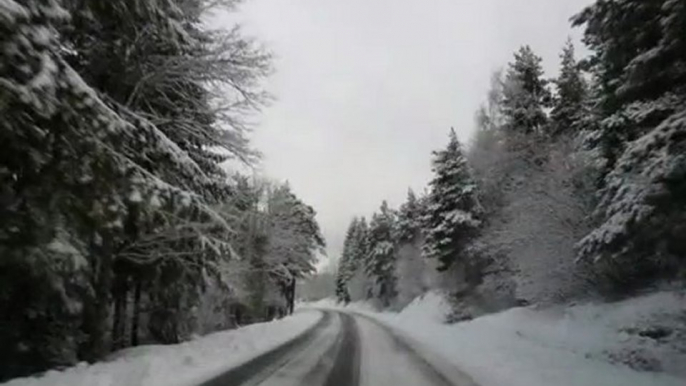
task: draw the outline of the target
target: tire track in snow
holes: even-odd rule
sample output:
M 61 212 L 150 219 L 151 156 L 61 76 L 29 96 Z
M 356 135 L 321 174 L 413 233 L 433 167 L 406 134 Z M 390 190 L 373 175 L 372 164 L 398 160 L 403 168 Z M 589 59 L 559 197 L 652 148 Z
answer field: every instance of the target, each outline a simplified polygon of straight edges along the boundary
M 338 313 L 342 319 L 343 323 L 340 344 L 335 348 L 336 352 L 334 358 L 335 361 L 333 367 L 329 373 L 324 386 L 339 386 L 343 385 L 352 386 L 357 386 L 359 383 L 360 359 L 360 344 L 359 335 L 356 322 L 353 316 L 345 313 Z
M 393 329 L 374 319 L 363 314 L 353 313 L 354 317 L 358 319 L 361 327 L 364 340 L 362 344 L 365 348 L 362 352 L 362 357 L 366 356 L 362 381 L 363 386 L 402 386 L 406 385 L 439 386 L 476 386 L 473 382 L 461 372 L 432 354 L 428 359 L 424 350 L 420 351 L 407 339 L 397 333 Z M 378 369 L 378 367 L 395 367 L 392 369 Z M 370 369 L 370 365 L 375 368 Z
M 332 323 L 333 318 L 332 313 L 324 311 L 320 311 L 324 313 L 322 317 L 313 327 L 291 340 L 238 366 L 223 373 L 199 385 L 200 386 L 238 386 L 246 384 L 249 381 L 257 381 L 258 384 L 267 378 L 290 361 L 290 354 L 306 347 L 324 330 Z

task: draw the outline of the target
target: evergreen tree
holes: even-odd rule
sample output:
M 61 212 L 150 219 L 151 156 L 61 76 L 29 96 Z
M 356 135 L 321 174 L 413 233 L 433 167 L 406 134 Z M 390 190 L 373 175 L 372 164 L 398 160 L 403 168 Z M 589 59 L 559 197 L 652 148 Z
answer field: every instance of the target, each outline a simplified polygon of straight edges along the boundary
M 352 253 L 353 259 L 357 264 L 362 264 L 367 256 L 369 249 L 369 226 L 365 217 L 360 217 L 357 223 L 357 232 L 355 232 L 355 242 L 353 245 L 353 249 Z
M 368 223 L 365 217 L 359 217 L 354 239 L 352 246 L 351 259 L 355 262 L 356 266 L 363 266 L 366 258 L 368 254 L 370 248 L 369 231 L 370 231 Z
M 395 260 L 393 232 L 395 224 L 395 214 L 388 206 L 387 202 L 383 201 L 379 213 L 374 214 L 370 223 L 368 234 L 369 249 L 366 257 L 365 270 L 366 274 L 374 281 L 375 286 L 373 296 L 380 300 L 384 307 L 389 307 L 396 294 Z
M 339 271 L 336 276 L 335 281 L 335 294 L 336 298 L 339 303 L 343 303 L 346 305 L 350 303 L 351 299 L 350 294 L 348 290 L 346 281 L 344 279 L 345 275 L 341 274 L 340 271 L 344 265 L 342 265 L 342 261 L 339 261 L 339 265 L 338 267 Z
M 366 220 L 363 216 L 352 220 L 348 228 L 341 257 L 338 266 L 336 293 L 339 301 L 346 302 L 352 300 L 354 292 L 363 292 L 369 299 L 373 294 L 373 288 L 367 287 L 366 278 L 367 280 L 366 265 L 368 260 L 369 242 L 368 228 Z M 353 278 L 364 279 L 365 283 L 353 283 Z M 365 288 L 357 288 L 358 284 Z
M 540 133 L 547 122 L 546 108 L 550 106 L 551 96 L 547 86 L 547 81 L 543 78 L 542 59 L 534 53 L 529 46 L 523 46 L 515 55 L 515 60 L 509 66 L 504 83 L 502 107 L 507 121 L 507 126 L 510 131 L 523 134 L 534 133 Z
M 430 192 L 427 199 L 427 207 L 424 222 L 426 237 L 423 248 L 425 256 L 440 260 L 439 270 L 445 270 L 457 261 L 465 261 L 465 250 L 470 241 L 476 234 L 481 223 L 481 214 L 482 210 L 476 196 L 476 185 L 472 178 L 468 164 L 455 132 L 451 129 L 449 142 L 446 149 L 434 152 L 433 167 L 434 178 L 430 182 Z
M 351 257 L 352 264 L 355 268 L 355 274 L 363 278 L 362 283 L 362 288 L 358 289 L 364 293 L 364 298 L 368 299 L 373 296 L 373 282 L 370 281 L 366 271 L 367 264 L 370 251 L 370 243 L 369 226 L 366 217 L 359 217 L 354 239 L 352 246 Z
M 566 44 L 561 55 L 561 65 L 560 74 L 554 82 L 557 87 L 557 92 L 553 107 L 551 114 L 551 118 L 554 130 L 553 134 L 557 135 L 567 132 L 577 131 L 573 126 L 581 119 L 583 114 L 588 112 L 584 111 L 587 94 L 587 86 L 580 68 L 579 64 L 576 60 L 574 46 L 570 38 Z
M 234 230 L 231 242 L 240 261 L 226 262 L 221 281 L 230 289 L 235 301 L 247 306 L 247 313 L 236 317 L 236 322 L 240 324 L 247 320 L 260 320 L 266 307 L 265 301 L 269 282 L 266 258 L 268 240 L 268 219 L 261 209 L 261 201 L 264 196 L 265 188 L 262 184 L 251 182 L 246 176 L 236 175 L 232 177 L 235 181 L 232 196 L 222 204 L 222 211 Z
M 238 122 L 249 102 L 220 106 L 208 88 L 213 83 L 233 84 L 244 96 L 255 97 L 268 57 L 259 53 L 236 32 L 224 37 L 199 31 L 198 10 L 203 2 L 64 1 L 65 9 L 55 0 L 28 0 L 0 10 L 0 111 L 3 116 L 0 135 L 5 150 L 0 157 L 0 248 L 3 279 L 0 313 L 13 316 L 4 320 L 0 340 L 5 347 L 22 347 L 19 351 L 8 350 L 0 377 L 22 374 L 51 365 L 98 359 L 108 351 L 107 331 L 113 299 L 116 307 L 112 339 L 123 335 L 128 285 L 135 282 L 135 317 L 140 313 L 141 283 L 146 281 L 147 300 L 159 307 L 162 319 L 164 341 L 176 341 L 182 337 L 189 314 L 203 287 L 205 274 L 216 276 L 223 261 L 232 255 L 232 231 L 226 219 L 214 208 L 232 192 L 219 165 L 226 157 L 213 151 L 218 147 L 237 155 L 245 144 L 234 130 L 221 130 L 222 123 Z M 31 288 L 23 302 L 15 302 L 24 285 Z M 132 328 L 135 335 L 138 321 L 134 318 Z
M 407 199 L 400 207 L 397 220 L 395 240 L 399 243 L 411 243 L 415 241 L 420 234 L 421 230 L 422 207 L 420 203 L 412 189 L 408 189 Z
M 594 138 L 607 162 L 607 172 L 611 170 L 630 142 L 645 134 L 682 106 L 686 77 L 686 39 L 683 33 L 686 6 L 680 0 L 663 0 L 653 1 L 624 0 L 611 2 L 598 1 L 584 10 L 573 18 L 574 26 L 585 25 L 584 43 L 593 51 L 588 61 L 597 84 L 598 92 L 598 130 Z
M 286 183 L 268 192 L 267 203 L 267 214 L 269 222 L 268 235 L 268 242 L 266 258 L 272 279 L 277 285 L 287 304 L 288 310 L 291 314 L 294 309 L 296 279 L 302 279 L 306 275 L 314 273 L 318 254 L 324 252 L 325 242 L 315 218 L 316 214 L 313 208 L 303 202 L 291 191 L 290 186 Z
M 613 2 L 598 1 L 576 16 L 574 24 L 586 26 L 584 40 L 592 50 L 593 72 L 599 83 L 599 144 L 607 161 L 607 174 L 604 178 L 596 217 L 600 225 L 578 244 L 581 259 L 593 262 L 619 286 L 632 286 L 644 284 L 656 278 L 673 275 L 684 269 L 683 257 L 686 252 L 686 247 L 681 236 L 686 228 L 686 161 L 683 150 L 686 145 L 686 36 L 683 31 L 686 14 L 686 2 L 671 0 L 650 1 L 625 0 Z
M 336 296 L 339 302 L 342 302 L 348 304 L 351 300 L 349 291 L 347 286 L 349 281 L 354 274 L 356 269 L 354 251 L 359 224 L 357 218 L 354 218 L 349 225 L 343 245 L 343 250 L 339 260 L 336 281 Z

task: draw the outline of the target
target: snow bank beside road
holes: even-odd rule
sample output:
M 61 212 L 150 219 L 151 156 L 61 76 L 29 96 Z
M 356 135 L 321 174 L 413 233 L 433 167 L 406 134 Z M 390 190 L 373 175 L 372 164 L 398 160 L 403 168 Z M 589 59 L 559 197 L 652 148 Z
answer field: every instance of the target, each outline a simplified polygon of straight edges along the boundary
M 686 384 L 686 352 L 683 345 L 686 338 L 686 299 L 683 294 L 663 292 L 616 303 L 602 304 L 589 304 L 543 309 L 519 308 L 452 325 L 441 323 L 450 308 L 439 294 L 432 293 L 417 299 L 399 313 L 376 313 L 367 305 L 354 304 L 346 308 L 375 318 L 419 342 L 428 349 L 440 355 L 471 376 L 480 386 L 682 386 Z M 313 304 L 323 308 L 336 306 L 331 300 Z
M 88 365 L 84 364 L 61 371 L 50 371 L 37 378 L 22 378 L 9 381 L 1 386 L 191 386 L 196 385 L 278 346 L 290 340 L 314 325 L 323 315 L 319 312 L 300 312 L 289 317 L 276 321 L 251 325 L 242 328 L 210 334 L 192 341 L 174 345 L 143 346 L 125 350 L 116 354 L 114 360 Z

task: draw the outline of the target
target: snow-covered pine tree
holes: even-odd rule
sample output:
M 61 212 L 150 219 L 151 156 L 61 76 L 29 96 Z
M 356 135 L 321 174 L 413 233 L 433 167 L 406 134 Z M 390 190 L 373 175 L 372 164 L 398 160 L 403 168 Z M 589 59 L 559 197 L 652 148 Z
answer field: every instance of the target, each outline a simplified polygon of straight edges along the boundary
M 473 179 L 461 145 L 458 140 L 455 131 L 451 129 L 448 146 L 443 150 L 434 152 L 433 167 L 434 176 L 430 183 L 430 192 L 427 199 L 427 206 L 424 220 L 425 238 L 423 249 L 426 257 L 438 259 L 440 263 L 439 270 L 445 270 L 456 262 L 466 262 L 465 250 L 471 240 L 477 233 L 482 221 L 481 218 L 482 210 L 477 198 L 476 185 Z
M 397 219 L 395 239 L 397 243 L 413 243 L 421 233 L 422 226 L 421 222 L 422 216 L 422 208 L 418 199 L 412 189 L 408 189 L 407 199 L 399 208 Z
M 233 176 L 234 182 L 231 197 L 222 204 L 221 209 L 234 231 L 231 243 L 234 248 L 237 258 L 222 262 L 223 267 L 221 280 L 224 285 L 230 289 L 230 295 L 234 303 L 233 308 L 236 313 L 234 317 L 236 323 L 241 324 L 262 316 L 265 308 L 265 300 L 269 280 L 266 260 L 269 222 L 267 216 L 261 209 L 261 201 L 265 194 L 266 186 L 260 181 L 253 181 L 245 176 L 237 174 Z
M 554 82 L 556 86 L 556 92 L 551 113 L 552 135 L 559 135 L 565 133 L 574 133 L 580 131 L 580 127 L 574 127 L 583 117 L 582 115 L 589 112 L 586 111 L 587 85 L 575 56 L 575 49 L 572 41 L 569 38 L 564 47 L 561 56 L 561 64 L 560 73 L 558 77 Z
M 123 2 L 67 1 L 68 8 L 73 14 L 72 28 L 65 28 L 65 35 L 75 54 L 68 58 L 93 86 L 107 95 L 118 110 L 130 115 L 143 117 L 158 128 L 195 163 L 206 178 L 199 180 L 194 176 L 183 176 L 165 168 L 166 159 L 145 159 L 141 164 L 148 168 L 155 167 L 155 172 L 200 195 L 206 200 L 213 203 L 226 198 L 230 191 L 221 163 L 232 157 L 249 161 L 252 152 L 247 146 L 243 116 L 250 107 L 259 106 L 262 98 L 258 81 L 268 70 L 268 56 L 259 50 L 236 29 L 229 32 L 207 31 L 206 27 L 200 28 L 201 10 L 212 4 L 204 0 L 145 2 L 134 5 Z M 165 223 L 139 227 L 142 231 L 132 236 L 125 250 L 137 250 L 140 244 L 149 245 L 151 237 L 164 243 L 158 234 L 188 232 L 188 249 L 198 251 L 193 241 L 195 233 L 208 233 L 209 229 L 198 223 L 190 233 L 185 220 L 174 222 L 167 218 Z M 177 250 L 182 246 L 176 243 L 171 247 Z M 143 30 L 138 24 L 146 24 Z M 163 250 L 167 245 L 158 245 Z
M 508 121 L 506 126 L 509 131 L 520 134 L 541 133 L 548 120 L 545 109 L 550 106 L 551 97 L 547 82 L 543 77 L 543 70 L 541 65 L 542 59 L 534 53 L 528 45 L 522 47 L 514 54 L 515 60 L 509 66 L 504 83 L 502 107 L 503 113 Z
M 350 294 L 347 287 L 347 284 L 344 279 L 345 275 L 341 275 L 340 271 L 343 266 L 341 261 L 339 259 L 338 268 L 339 272 L 337 272 L 335 279 L 335 291 L 334 295 L 335 295 L 338 302 L 347 305 L 351 300 Z
M 602 151 L 609 171 L 624 151 L 628 143 L 637 139 L 655 127 L 680 106 L 685 81 L 683 69 L 686 61 L 683 54 L 686 41 L 683 36 L 684 4 L 677 0 L 661 0 L 646 2 L 634 0 L 625 0 L 618 2 L 598 2 L 588 7 L 572 19 L 575 26 L 585 25 L 584 43 L 592 50 L 591 57 L 587 60 L 597 85 L 599 122 L 595 122 L 599 128 L 593 139 Z
M 374 214 L 370 223 L 368 237 L 369 247 L 365 265 L 365 272 L 374 282 L 373 296 L 380 301 L 383 307 L 389 307 L 396 294 L 395 260 L 393 232 L 396 214 L 388 207 L 387 201 L 383 201 L 379 213 Z
M 259 49 L 253 41 L 243 36 L 240 29 L 212 31 L 202 24 L 201 14 L 217 4 L 230 4 L 236 1 L 188 0 L 166 0 L 131 4 L 120 1 L 67 1 L 76 28 L 66 29 L 65 35 L 77 55 L 69 57 L 78 70 L 85 74 L 87 81 L 101 91 L 105 92 L 123 109 L 128 109 L 143 115 L 183 149 L 208 173 L 225 176 L 218 165 L 228 158 L 237 158 L 247 161 L 253 160 L 255 153 L 247 146 L 245 113 L 261 105 L 265 96 L 258 81 L 270 71 L 269 55 Z M 146 29 L 141 30 L 139 24 L 146 24 Z
M 318 253 L 324 253 L 325 242 L 315 218 L 316 214 L 313 208 L 301 201 L 292 191 L 287 183 L 268 191 L 267 204 L 267 214 L 269 222 L 267 251 L 265 260 L 268 264 L 267 268 L 273 281 L 275 282 L 286 301 L 289 313 L 293 313 L 296 280 L 315 272 L 315 265 L 317 261 Z
M 356 263 L 354 254 L 356 240 L 359 224 L 357 218 L 353 218 L 347 230 L 343 246 L 343 250 L 338 263 L 338 267 L 336 279 L 336 296 L 338 301 L 346 304 L 350 302 L 351 298 L 348 288 L 348 283 L 355 273 L 356 267 Z
M 269 56 L 258 49 L 236 29 L 227 32 L 208 31 L 206 26 L 201 27 L 201 13 L 214 3 L 204 0 L 177 1 L 166 0 L 133 4 L 120 1 L 65 1 L 67 8 L 72 14 L 72 21 L 63 31 L 69 50 L 65 51 L 67 58 L 89 83 L 108 97 L 107 101 L 124 116 L 145 120 L 155 126 L 198 167 L 194 174 L 182 175 L 164 158 L 156 158 L 142 150 L 137 161 L 142 167 L 166 180 L 195 193 L 209 203 L 216 205 L 231 194 L 226 175 L 220 164 L 232 157 L 248 162 L 254 158 L 254 153 L 246 144 L 244 114 L 260 105 L 263 98 L 258 80 L 269 71 Z M 125 283 L 132 281 L 137 288 L 146 280 L 146 291 L 159 300 L 159 307 L 152 307 L 154 313 L 186 318 L 205 279 L 219 279 L 219 263 L 229 255 L 205 248 L 208 242 L 225 239 L 226 235 L 210 224 L 193 217 L 191 213 L 181 215 L 159 211 L 150 223 L 134 217 L 128 221 L 134 225 L 119 248 L 118 265 L 126 269 L 116 269 L 115 281 Z M 114 294 L 116 303 L 126 299 L 128 288 L 124 283 Z M 115 306 L 115 326 L 119 318 L 119 308 Z M 163 317 L 153 319 L 167 324 Z M 162 278 L 171 276 L 177 278 L 170 281 Z M 186 322 L 182 320 L 168 323 L 178 324 Z M 119 335 L 114 328 L 113 337 Z
M 25 298 L 20 310 L 2 315 L 14 314 L 12 322 L 24 326 L 30 318 L 35 328 L 25 334 L 12 335 L 11 339 L 20 339 L 27 348 L 13 356 L 12 363 L 20 362 L 25 355 L 34 358 L 28 366 L 19 367 L 20 371 L 39 369 L 51 362 L 73 362 L 76 358 L 75 336 L 47 324 L 56 321 L 61 324 L 77 313 L 87 341 L 78 348 L 80 358 L 95 359 L 106 352 L 105 342 L 114 265 L 117 249 L 139 225 L 158 222 L 160 212 L 187 219 L 187 230 L 198 235 L 199 224 L 219 235 L 228 235 L 230 230 L 223 218 L 210 208 L 202 197 L 177 183 L 182 177 L 202 185 L 207 177 L 200 166 L 155 126 L 143 118 L 113 109 L 106 98 L 91 88 L 63 57 L 68 51 L 58 36 L 57 27 L 69 21 L 69 13 L 52 0 L 30 0 L 1 7 L 0 64 L 2 127 L 0 136 L 6 149 L 1 158 L 4 220 L 2 225 L 4 272 L 33 272 L 36 286 L 33 298 Z M 204 245 L 205 253 L 229 254 L 229 245 L 219 237 L 197 241 L 196 246 Z M 56 333 L 67 342 L 59 347 L 49 347 L 42 343 Z M 4 299 L 2 307 L 6 306 L 11 299 Z M 17 369 L 8 364 L 9 372 Z M 44 315 L 40 319 L 29 315 Z M 16 333 L 22 330 L 10 328 Z
M 365 270 L 366 266 L 369 249 L 369 227 L 366 218 L 362 216 L 358 218 L 350 249 L 350 259 L 353 274 L 351 278 L 347 281 L 348 285 L 348 290 L 353 301 L 365 299 L 369 299 L 373 297 L 374 284 L 372 279 L 368 277 Z
M 436 288 L 440 274 L 436 269 L 437 261 L 423 258 L 422 249 L 424 233 L 422 220 L 425 210 L 426 196 L 417 197 L 410 188 L 406 200 L 399 208 L 396 224 L 394 240 L 396 245 L 395 249 L 396 259 L 397 297 L 396 302 L 397 306 L 403 307 L 432 288 Z
M 212 208 L 231 193 L 219 164 L 230 156 L 247 160 L 254 154 L 246 147 L 243 116 L 260 101 L 259 80 L 268 70 L 268 57 L 235 30 L 225 34 L 200 30 L 200 11 L 211 1 L 163 1 L 130 3 L 125 1 L 70 1 L 34 0 L 19 3 L 3 0 L 1 15 L 0 106 L 4 118 L 0 135 L 6 150 L 0 158 L 0 178 L 2 182 L 2 251 L 7 275 L 31 271 L 35 294 L 9 313 L 12 298 L 2 299 L 0 307 L 4 315 L 14 314 L 11 325 L 33 326 L 27 331 L 11 327 L 13 338 L 26 343 L 28 348 L 5 363 L 10 374 L 25 355 L 34 359 L 18 368 L 23 372 L 41 368 L 50 362 L 62 364 L 80 359 L 95 359 L 105 353 L 106 328 L 113 287 L 115 299 L 115 320 L 112 336 L 121 335 L 126 295 L 126 285 L 134 272 L 136 310 L 140 310 L 141 284 L 145 281 L 149 299 L 162 305 L 162 314 L 188 316 L 189 307 L 207 275 L 218 276 L 220 262 L 231 254 L 232 233 L 226 220 Z M 87 341 L 77 349 L 74 328 L 78 323 Z M 220 102 L 218 85 L 222 92 L 233 90 L 233 97 Z M 12 294 L 21 287 L 10 280 L 4 282 Z M 132 332 L 135 341 L 138 311 L 133 311 Z M 178 340 L 179 328 L 164 334 Z M 26 323 L 27 314 L 46 316 Z M 173 327 L 177 320 L 160 322 Z M 47 340 L 56 346 L 42 344 Z
M 355 264 L 360 267 L 364 266 L 364 262 L 368 254 L 370 246 L 369 245 L 369 226 L 366 217 L 360 217 L 357 222 L 356 230 L 352 247 L 351 257 Z
M 604 179 L 596 214 L 599 226 L 579 243 L 580 259 L 593 262 L 621 288 L 646 284 L 657 278 L 670 277 L 684 271 L 686 250 L 683 235 L 686 230 L 686 110 L 686 35 L 682 32 L 686 21 L 686 3 L 678 0 L 641 1 L 637 0 L 624 0 L 614 2 L 598 1 L 576 16 L 574 23 L 586 26 L 584 41 L 592 50 L 593 72 L 599 83 L 600 110 L 596 113 L 600 116 L 598 139 L 607 163 L 608 173 Z

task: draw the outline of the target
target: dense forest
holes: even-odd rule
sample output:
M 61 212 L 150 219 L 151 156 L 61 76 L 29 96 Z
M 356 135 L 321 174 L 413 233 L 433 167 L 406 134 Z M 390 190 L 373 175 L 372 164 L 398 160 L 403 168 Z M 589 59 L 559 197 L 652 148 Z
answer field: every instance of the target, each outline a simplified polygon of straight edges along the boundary
M 476 116 L 477 131 L 468 145 L 462 144 L 451 130 L 447 146 L 432 155 L 433 179 L 422 195 L 409 191 L 406 201 L 395 211 L 385 201 L 371 218 L 357 217 L 350 223 L 336 277 L 336 295 L 340 302 L 367 299 L 383 307 L 399 308 L 430 289 L 448 291 L 454 307 L 450 320 L 458 321 L 519 305 L 551 304 L 598 297 L 616 299 L 643 290 L 673 285 L 681 287 L 685 277 L 686 185 L 686 1 L 599 0 L 570 19 L 573 26 L 583 28 L 583 41 L 591 55 L 578 58 L 571 40 L 561 49 L 559 75 L 551 80 L 543 73 L 542 60 L 528 45 L 518 50 L 504 71 L 494 74 L 490 90 Z
M 148 342 L 175 343 L 198 334 L 292 313 L 296 280 L 313 271 L 317 255 L 325 245 L 312 208 L 297 197 L 288 185 L 232 173 L 230 165 L 254 165 L 260 154 L 248 144 L 249 118 L 268 101 L 261 82 L 271 71 L 271 55 L 236 28 L 212 30 L 203 24 L 202 14 L 214 8 L 233 9 L 236 1 L 191 0 L 115 1 L 85 0 L 0 0 L 0 287 L 0 379 L 101 358 L 112 350 Z

